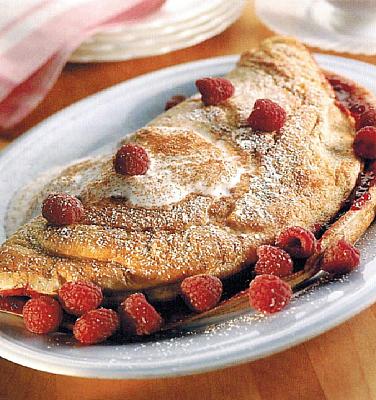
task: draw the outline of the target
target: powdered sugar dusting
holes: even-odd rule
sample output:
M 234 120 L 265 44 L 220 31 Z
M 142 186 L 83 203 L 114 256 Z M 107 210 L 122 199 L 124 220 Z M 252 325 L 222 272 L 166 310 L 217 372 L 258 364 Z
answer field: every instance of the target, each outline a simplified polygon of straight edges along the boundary
M 230 195 L 230 189 L 237 185 L 244 170 L 236 156 L 230 154 L 222 148 L 208 142 L 203 138 L 199 141 L 205 148 L 206 152 L 194 150 L 182 154 L 172 154 L 156 153 L 149 150 L 146 142 L 145 147 L 149 151 L 151 162 L 150 167 L 145 175 L 127 177 L 114 173 L 111 158 L 104 163 L 99 177 L 97 176 L 84 187 L 80 195 L 85 200 L 94 202 L 107 197 L 123 198 L 128 200 L 129 204 L 133 206 L 150 208 L 163 206 L 178 202 L 192 194 L 197 194 L 215 197 L 221 197 Z M 160 127 L 151 128 L 167 140 L 173 140 L 172 136 L 177 133 L 176 129 Z M 193 145 L 198 141 L 197 136 L 194 142 L 189 140 L 191 135 L 197 135 L 196 132 L 187 132 L 186 141 L 186 146 Z M 127 141 L 137 140 L 137 132 L 134 137 L 129 137 Z M 177 134 L 182 134 L 180 129 Z

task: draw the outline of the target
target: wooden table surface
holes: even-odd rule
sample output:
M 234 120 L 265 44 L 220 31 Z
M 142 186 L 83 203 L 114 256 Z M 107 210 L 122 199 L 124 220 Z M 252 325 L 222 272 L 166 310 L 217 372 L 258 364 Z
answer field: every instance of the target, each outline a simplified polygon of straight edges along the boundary
M 298 399 L 363 400 L 376 398 L 376 304 L 349 321 L 322 335 L 296 347 L 264 359 L 230 368 L 200 375 L 169 379 L 117 381 L 74 378 L 39 372 L 0 359 L 0 400 L 38 400 L 42 399 L 57 400 L 73 399 L 88 400 L 143 399 L 154 400 L 185 399 L 215 400 L 230 399 L 243 400 L 247 399 L 288 400 Z M 24 121 L 14 129 L 0 133 L 0 149 L 5 146 L 28 129 L 48 116 L 78 100 L 109 86 L 136 76 L 172 65 L 199 59 L 221 55 L 239 53 L 258 44 L 261 40 L 273 34 L 254 16 L 253 3 L 249 3 L 240 19 L 224 33 L 199 45 L 165 55 L 124 62 L 80 65 L 68 64 L 53 89 L 39 107 Z M 367 62 L 376 63 L 376 57 L 353 57 Z

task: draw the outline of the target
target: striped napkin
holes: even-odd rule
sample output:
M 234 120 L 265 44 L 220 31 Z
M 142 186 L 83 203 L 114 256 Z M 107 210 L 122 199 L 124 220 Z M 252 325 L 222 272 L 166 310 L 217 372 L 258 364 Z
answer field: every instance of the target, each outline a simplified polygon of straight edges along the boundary
M 158 9 L 166 0 L 0 0 L 0 127 L 4 129 L 11 127 L 20 121 L 38 105 L 56 81 L 71 53 L 88 37 L 97 31 L 109 26 L 139 19 Z

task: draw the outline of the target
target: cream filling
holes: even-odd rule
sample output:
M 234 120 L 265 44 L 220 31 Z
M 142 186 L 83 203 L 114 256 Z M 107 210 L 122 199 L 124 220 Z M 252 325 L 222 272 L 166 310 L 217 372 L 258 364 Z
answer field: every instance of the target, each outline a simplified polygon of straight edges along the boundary
M 95 164 L 67 177 L 58 172 L 68 167 L 56 167 L 44 173 L 16 193 L 9 206 L 6 218 L 5 228 L 8 237 L 20 226 L 41 212 L 41 203 L 48 193 L 61 191 L 73 195 L 80 196 L 85 202 L 97 202 L 104 198 L 117 197 L 126 198 L 132 206 L 146 208 L 154 208 L 166 206 L 180 201 L 190 194 L 199 194 L 216 198 L 230 195 L 230 191 L 239 183 L 242 175 L 245 171 L 237 157 L 229 153 L 222 141 L 214 141 L 200 134 L 202 138 L 213 145 L 214 151 L 202 154 L 193 154 L 172 156 L 154 155 L 150 152 L 151 164 L 146 174 L 141 176 L 122 176 L 113 171 L 112 154 L 95 158 Z M 212 162 L 216 163 L 219 173 L 212 173 L 209 166 Z

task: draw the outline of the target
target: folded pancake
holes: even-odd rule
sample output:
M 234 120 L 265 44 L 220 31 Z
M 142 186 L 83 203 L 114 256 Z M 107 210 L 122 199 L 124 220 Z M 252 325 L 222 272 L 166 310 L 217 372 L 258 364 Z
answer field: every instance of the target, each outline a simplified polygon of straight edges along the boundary
M 272 243 L 279 232 L 289 226 L 298 225 L 311 230 L 318 224 L 325 224 L 337 213 L 355 185 L 361 166 L 352 149 L 355 132 L 353 119 L 336 106 L 333 91 L 317 65 L 303 45 L 290 38 L 276 37 L 263 41 L 258 49 L 243 54 L 235 69 L 226 76 L 235 86 L 235 95 L 219 106 L 204 106 L 198 94 L 164 113 L 123 141 L 136 143 L 146 148 L 152 164 L 146 175 L 126 177 L 115 173 L 111 154 L 84 161 L 66 168 L 36 194 L 26 214 L 31 215 L 38 210 L 43 199 L 49 192 L 64 192 L 79 196 L 86 209 L 85 219 L 79 224 L 61 227 L 51 226 L 39 215 L 25 224 L 3 244 L 0 250 L 0 290 L 27 287 L 42 293 L 54 294 L 64 282 L 80 279 L 94 281 L 111 294 L 142 290 L 160 301 L 174 296 L 179 282 L 188 276 L 206 272 L 224 279 L 256 261 L 256 249 L 260 244 Z M 286 123 L 279 133 L 253 132 L 246 122 L 256 100 L 267 97 L 282 106 L 287 112 Z

